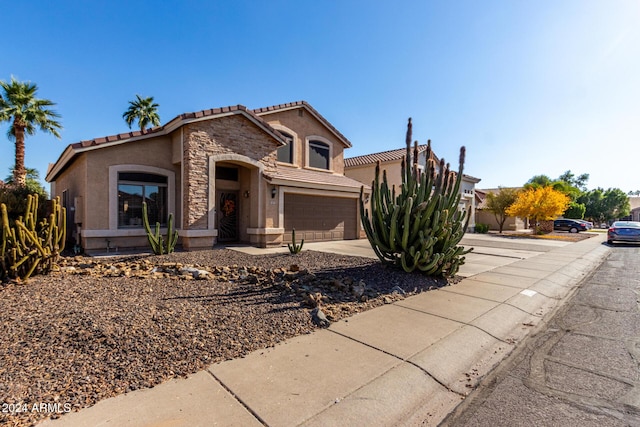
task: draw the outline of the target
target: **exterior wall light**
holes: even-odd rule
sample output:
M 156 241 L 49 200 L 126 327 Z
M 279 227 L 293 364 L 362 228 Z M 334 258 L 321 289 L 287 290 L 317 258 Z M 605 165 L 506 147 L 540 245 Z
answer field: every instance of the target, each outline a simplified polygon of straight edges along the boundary
M 274 186 L 273 185 L 271 192 L 271 197 L 274 198 L 275 198 L 275 197 L 277 193 L 276 187 Z
M 247 198 L 251 197 L 250 196 L 250 194 L 249 190 L 246 190 L 244 193 L 244 197 Z

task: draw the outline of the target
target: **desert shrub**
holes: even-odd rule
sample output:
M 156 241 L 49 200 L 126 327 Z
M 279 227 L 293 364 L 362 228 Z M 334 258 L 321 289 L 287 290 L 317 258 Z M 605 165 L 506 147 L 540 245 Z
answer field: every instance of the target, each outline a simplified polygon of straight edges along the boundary
M 484 234 L 488 233 L 489 229 L 489 224 L 477 223 L 475 225 L 475 232 L 478 233 Z

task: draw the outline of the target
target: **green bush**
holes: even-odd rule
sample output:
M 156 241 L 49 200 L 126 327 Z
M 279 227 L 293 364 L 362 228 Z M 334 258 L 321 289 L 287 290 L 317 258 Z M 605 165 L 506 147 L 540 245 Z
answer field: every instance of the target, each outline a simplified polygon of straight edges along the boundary
M 477 223 L 475 225 L 475 232 L 478 233 L 484 234 L 488 233 L 489 229 L 489 224 Z
M 5 183 L 0 185 L 0 204 L 5 204 L 9 220 L 14 221 L 24 214 L 26 212 L 28 203 L 28 196 L 33 195 L 38 197 L 38 207 L 37 216 L 41 218 L 46 217 L 50 208 L 50 204 L 47 197 L 46 192 L 35 192 L 28 186 L 18 186 Z

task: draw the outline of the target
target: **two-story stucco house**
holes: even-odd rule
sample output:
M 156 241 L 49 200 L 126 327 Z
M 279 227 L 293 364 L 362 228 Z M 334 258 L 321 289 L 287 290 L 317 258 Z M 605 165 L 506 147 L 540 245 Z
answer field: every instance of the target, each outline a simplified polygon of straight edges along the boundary
M 179 233 L 179 243 L 185 249 L 209 248 L 218 242 L 245 242 L 261 247 L 281 245 L 290 240 L 293 227 L 298 237 L 310 241 L 359 238 L 358 197 L 361 183 L 344 176 L 343 152 L 352 145 L 335 127 L 305 101 L 251 110 L 241 105 L 181 114 L 164 125 L 141 132 L 137 131 L 69 144 L 54 165 L 50 165 L 46 178 L 51 184 L 51 196 L 60 196 L 68 212 L 68 234 L 88 252 L 116 248 L 146 247 L 147 243 L 142 223 L 142 202 L 146 200 L 151 224 L 158 221 L 165 227 L 171 213 Z
M 398 149 L 348 158 L 344 160 L 345 165 L 344 170 L 345 175 L 366 185 L 370 185 L 374 179 L 376 163 L 380 162 L 381 172 L 386 171 L 389 186 L 395 185 L 398 189 L 402 182 L 401 171 L 402 158 L 406 155 L 406 148 Z M 460 208 L 466 210 L 469 216 L 468 229 L 473 230 L 475 226 L 475 198 L 474 191 L 476 183 L 480 182 L 480 179 L 464 174 L 463 175 L 460 190 L 461 195 Z M 427 145 L 418 145 L 418 167 L 424 169 L 427 163 Z M 432 151 L 431 158 L 436 164 L 439 164 L 439 160 Z M 409 162 L 414 162 L 411 158 Z M 410 152 L 413 153 L 413 147 Z

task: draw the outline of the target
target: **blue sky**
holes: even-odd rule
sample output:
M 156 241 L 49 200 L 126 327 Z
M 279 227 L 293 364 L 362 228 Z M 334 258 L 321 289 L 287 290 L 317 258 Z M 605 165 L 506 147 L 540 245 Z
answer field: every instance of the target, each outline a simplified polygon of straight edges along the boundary
M 431 1 L 381 2 L 352 0 L 232 1 L 52 1 L 7 2 L 2 8 L 4 42 L 0 56 L 0 80 L 15 78 L 39 84 L 38 96 L 56 102 L 64 128 L 61 141 L 43 132 L 27 138 L 26 166 L 38 168 L 42 176 L 69 143 L 128 131 L 122 114 L 136 94 L 155 97 L 163 124 L 182 112 L 239 104 L 256 108 L 305 99 L 340 130 L 353 144 L 346 157 L 403 147 L 407 117 L 413 117 L 415 139 L 422 143 L 431 138 L 436 153 L 456 165 L 460 146 L 467 146 L 466 173 L 482 179 L 477 187 L 519 186 L 538 173 L 555 178 L 565 171 L 590 174 L 589 187 L 616 187 L 626 191 L 640 189 L 639 166 L 640 145 L 640 2 L 634 0 Z M 0 124 L 0 178 L 4 178 L 13 164 L 14 145 L 5 138 L 7 123 Z

